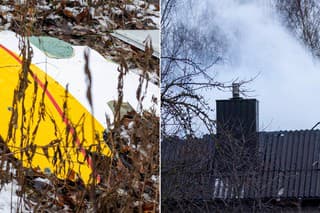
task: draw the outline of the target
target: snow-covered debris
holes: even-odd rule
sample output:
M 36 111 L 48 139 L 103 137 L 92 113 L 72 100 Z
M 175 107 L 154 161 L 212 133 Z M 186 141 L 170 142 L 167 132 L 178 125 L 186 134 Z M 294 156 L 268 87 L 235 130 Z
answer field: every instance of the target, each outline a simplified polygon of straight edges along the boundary
M 41 182 L 48 185 L 51 185 L 51 183 L 49 179 L 40 177 L 38 177 L 34 179 L 34 181 L 39 182 Z
M 25 205 L 25 204 L 22 198 L 17 195 L 17 191 L 21 190 L 20 189 L 20 188 L 15 180 L 12 181 L 12 182 L 5 184 L 0 189 L 0 212 L 6 213 L 13 212 L 17 212 L 19 208 L 21 212 L 33 212 L 32 209 Z
M 160 26 L 160 15 L 159 2 L 133 1 L 127 2 L 111 1 L 108 3 L 100 4 L 99 1 L 93 1 L 89 7 L 86 1 L 69 1 L 65 1 L 48 3 L 48 1 L 38 1 L 35 10 L 30 10 L 28 20 L 37 16 L 37 21 L 33 20 L 33 32 L 37 35 L 51 35 L 70 42 L 77 45 L 87 45 L 96 50 L 105 57 L 113 60 L 119 62 L 119 50 L 124 50 L 130 53 L 122 53 L 130 67 L 137 68 L 140 62 L 133 57 L 137 55 L 137 50 L 130 48 L 130 46 L 118 39 L 104 39 L 104 36 L 109 35 L 112 30 L 119 29 L 124 29 L 159 30 Z M 0 13 L 0 30 L 17 30 L 16 24 L 20 25 L 20 15 L 14 9 L 12 2 L 7 1 L 2 3 Z M 15 2 L 17 8 L 22 7 L 21 2 Z M 157 70 L 155 73 L 159 73 Z
M 5 12 L 13 11 L 12 7 L 10 6 L 4 5 L 0 5 L 0 14 L 7 13 Z
M 112 35 L 127 43 L 144 51 L 145 51 L 146 42 L 150 42 L 154 51 L 153 54 L 155 57 L 160 58 L 160 31 L 158 30 L 116 30 L 110 35 Z
M 159 179 L 158 176 L 154 175 L 152 175 L 151 178 L 151 180 L 155 182 L 156 183 L 157 183 Z
M 48 5 L 39 5 L 38 3 L 37 7 L 38 9 L 43 11 L 47 11 L 51 10 L 51 7 Z
M 136 6 L 132 5 L 125 5 L 125 8 L 126 10 L 131 12 L 136 10 L 138 8 Z

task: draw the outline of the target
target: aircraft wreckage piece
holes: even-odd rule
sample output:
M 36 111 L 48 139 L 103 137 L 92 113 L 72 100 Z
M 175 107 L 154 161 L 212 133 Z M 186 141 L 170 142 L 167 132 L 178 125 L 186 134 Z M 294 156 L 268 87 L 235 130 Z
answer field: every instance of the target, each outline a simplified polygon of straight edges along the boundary
M 153 56 L 160 58 L 160 31 L 158 30 L 115 30 L 111 35 L 135 47 L 143 51 L 145 51 L 145 45 L 147 40 L 151 41 L 154 52 L 153 51 Z
M 44 52 L 33 45 L 33 57 L 27 77 L 27 87 L 19 86 L 19 74 L 22 68 L 22 59 L 19 55 L 19 40 L 12 31 L 1 31 L 0 36 L 0 112 L 1 116 L 0 123 L 0 135 L 16 158 L 22 161 L 24 167 L 32 168 L 42 172 L 55 174 L 59 179 L 73 179 L 80 178 L 86 185 L 92 182 L 94 166 L 90 154 L 96 152 L 98 148 L 101 154 L 107 157 L 112 155 L 111 150 L 103 140 L 103 132 L 106 128 L 106 114 L 113 122 L 113 114 L 107 103 L 111 101 L 117 100 L 118 65 L 108 61 L 95 51 L 90 49 L 89 54 L 89 68 L 91 72 L 92 80 L 93 111 L 87 99 L 87 77 L 84 71 L 84 53 L 87 47 L 73 46 L 73 56 L 66 58 L 48 57 L 48 52 Z M 124 101 L 138 109 L 139 103 L 136 99 L 136 92 L 139 82 L 139 76 L 129 72 L 124 78 Z M 145 110 L 153 109 L 159 114 L 159 108 L 153 103 L 154 98 L 158 98 L 159 88 L 155 85 L 149 83 L 148 92 L 142 104 Z M 97 173 L 93 175 L 100 182 L 100 177 Z

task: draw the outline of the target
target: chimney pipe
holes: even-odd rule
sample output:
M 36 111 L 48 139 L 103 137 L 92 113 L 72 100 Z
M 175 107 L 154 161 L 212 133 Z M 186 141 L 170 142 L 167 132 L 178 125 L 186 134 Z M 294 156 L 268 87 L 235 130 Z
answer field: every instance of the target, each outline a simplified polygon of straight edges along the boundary
M 216 100 L 216 105 L 217 137 L 217 144 L 219 144 L 221 152 L 217 151 L 218 160 L 220 155 L 225 155 L 225 150 L 228 150 L 228 147 L 237 147 L 242 146 L 239 156 L 244 162 L 258 162 L 257 156 L 259 145 L 259 119 L 258 100 L 254 99 L 241 98 L 239 89 L 240 85 L 239 83 L 232 83 L 232 89 L 233 97 L 229 99 L 220 100 Z M 228 169 L 230 165 L 224 161 L 219 167 L 223 169 L 220 171 L 225 171 L 224 168 Z M 240 167 L 238 171 L 245 172 L 250 168 L 245 165 Z
M 240 84 L 238 83 L 232 83 L 232 94 L 234 99 L 240 98 Z

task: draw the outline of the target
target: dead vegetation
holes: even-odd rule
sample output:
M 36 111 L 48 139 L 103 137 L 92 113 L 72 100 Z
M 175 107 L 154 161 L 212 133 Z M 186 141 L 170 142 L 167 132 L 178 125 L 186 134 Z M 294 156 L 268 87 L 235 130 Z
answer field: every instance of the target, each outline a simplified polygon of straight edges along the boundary
M 26 168 L 11 154 L 12 147 L 8 146 L 9 142 L 13 140 L 17 146 L 24 147 L 19 150 L 20 158 L 26 158 L 30 163 L 39 149 L 49 156 L 47 149 L 54 149 L 53 156 L 57 168 L 64 169 L 68 163 L 72 163 L 72 159 L 61 159 L 66 156 L 67 146 L 76 146 L 75 141 L 76 137 L 80 135 L 83 128 L 83 123 L 67 123 L 65 131 L 57 131 L 57 140 L 49 142 L 46 147 L 37 147 L 32 141 L 38 130 L 38 125 L 42 122 L 51 122 L 55 127 L 57 122 L 46 111 L 44 101 L 47 82 L 43 85 L 43 91 L 38 95 L 39 84 L 28 81 L 33 75 L 30 66 L 32 62 L 32 51 L 27 36 L 42 33 L 52 34 L 65 40 L 74 42 L 73 37 L 64 36 L 60 30 L 66 30 L 62 27 L 58 27 L 59 30 L 54 30 L 44 24 L 50 14 L 45 15 L 45 9 L 39 13 L 27 8 L 31 8 L 37 1 L 26 1 L 25 4 L 29 7 L 20 7 L 9 0 L 6 4 L 14 8 L 11 12 L 14 16 L 9 29 L 14 29 L 21 36 L 20 47 L 22 60 L 19 81 L 14 94 L 11 120 L 9 126 L 9 137 L 1 139 L 0 163 L 1 189 L 6 183 L 15 182 L 20 188 L 15 193 L 20 197 L 17 208 L 13 210 L 19 212 L 30 210 L 38 212 L 158 212 L 159 186 L 159 119 L 154 112 L 142 111 L 138 113 L 133 111 L 121 117 L 120 112 L 122 101 L 123 78 L 128 71 L 129 66 L 127 58 L 123 57 L 126 50 L 110 47 L 115 53 L 115 57 L 120 62 L 118 88 L 119 97 L 115 107 L 115 117 L 114 121 L 105 132 L 98 132 L 92 140 L 97 144 L 95 148 L 84 146 L 86 153 L 85 160 L 91 159 L 93 166 L 92 184 L 85 186 L 81 180 L 73 177 L 77 175 L 71 172 L 68 180 L 59 179 L 51 173 L 42 172 L 34 168 Z M 157 63 L 152 56 L 152 49 L 149 45 L 145 47 L 150 51 L 137 53 L 140 59 L 139 68 L 144 72 L 140 79 L 140 85 L 137 89 L 137 98 L 141 104 L 148 86 L 142 87 L 148 78 L 148 73 L 155 70 Z M 84 9 L 75 17 L 63 10 L 70 6 L 71 1 L 64 1 L 60 4 L 55 1 L 50 1 L 55 15 L 63 16 L 72 23 L 78 24 L 85 23 L 94 23 L 94 19 L 87 14 Z M 127 2 L 112 1 L 107 4 L 99 0 L 95 5 L 90 2 L 88 7 L 99 8 L 103 3 L 112 9 L 118 6 L 125 7 Z M 91 41 L 97 46 L 106 46 L 98 44 L 101 40 L 97 39 L 89 40 L 93 37 L 87 32 L 76 39 L 77 43 L 88 42 L 89 46 Z M 24 103 L 26 89 L 33 89 L 35 94 L 30 109 Z M 88 87 L 86 91 L 88 101 L 92 107 L 91 97 L 90 68 L 86 66 L 85 71 L 88 81 Z M 63 109 L 63 117 L 68 119 L 68 91 L 66 87 Z M 106 143 L 112 151 L 112 157 L 107 157 L 101 154 L 102 143 Z M 124 27 L 127 23 L 127 18 L 123 15 L 121 19 Z M 39 120 L 31 122 L 33 118 L 28 116 L 32 116 L 39 115 Z M 87 66 L 90 62 L 86 53 L 84 57 Z M 1 10 L 0 17 L 3 21 L 4 14 Z M 95 36 L 102 38 L 96 31 Z M 101 181 L 97 183 L 98 174 Z M 15 128 L 19 122 L 19 129 Z M 76 6 L 82 7 L 73 1 Z M 41 21 L 32 22 L 36 19 Z M 37 26 L 40 22 L 41 27 Z M 44 117 L 50 118 L 45 120 Z
M 33 35 L 39 35 L 52 36 L 68 42 L 74 45 L 86 45 L 96 50 L 105 57 L 114 61 L 120 64 L 119 51 L 121 51 L 130 69 L 131 68 L 140 68 L 142 63 L 140 59 L 143 55 L 142 51 L 129 45 L 110 35 L 113 30 L 120 29 L 139 29 L 144 30 L 159 29 L 159 23 L 157 23 L 159 18 L 159 1 L 124 0 L 118 1 L 114 0 L 110 1 L 104 1 L 100 0 L 92 1 L 53 1 L 45 0 L 41 1 L 29 0 L 23 4 L 17 3 L 18 1 L 0 1 L 0 30 L 11 30 L 18 33 L 18 30 L 27 25 Z M 159 59 L 152 57 L 152 71 L 159 75 Z

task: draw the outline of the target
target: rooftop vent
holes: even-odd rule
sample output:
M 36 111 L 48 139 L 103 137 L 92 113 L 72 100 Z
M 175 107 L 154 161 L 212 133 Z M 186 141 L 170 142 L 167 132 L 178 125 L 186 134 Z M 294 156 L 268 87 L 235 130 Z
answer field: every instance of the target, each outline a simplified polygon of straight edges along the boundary
M 232 86 L 232 90 L 233 98 L 240 98 L 240 84 L 238 83 L 233 83 Z

